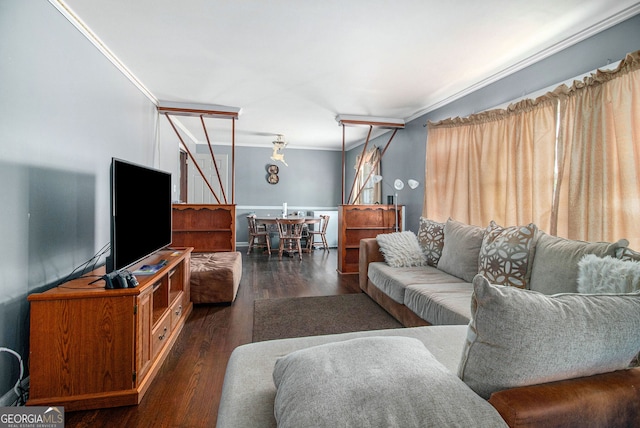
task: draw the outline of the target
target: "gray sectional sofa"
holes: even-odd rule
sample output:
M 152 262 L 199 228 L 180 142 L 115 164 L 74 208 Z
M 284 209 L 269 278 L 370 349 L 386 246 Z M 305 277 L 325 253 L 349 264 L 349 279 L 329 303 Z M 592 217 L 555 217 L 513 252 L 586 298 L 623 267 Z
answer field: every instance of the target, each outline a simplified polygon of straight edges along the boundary
M 450 220 L 441 224 L 421 217 L 416 246 L 413 242 L 413 253 L 427 253 L 423 264 L 418 260 L 392 264 L 385 262 L 385 250 L 379 243 L 384 237 L 363 239 L 360 243 L 359 281 L 361 289 L 376 301 L 405 326 L 468 324 L 471 318 L 470 306 L 473 289 L 471 281 L 478 272 L 488 278 L 494 284 L 511 285 L 547 294 L 578 292 L 579 262 L 586 254 L 630 260 L 638 260 L 637 253 L 627 248 L 628 240 L 622 239 L 615 243 L 599 242 L 593 243 L 566 239 L 546 234 L 534 225 L 504 228 L 493 224 L 486 229 Z M 411 246 L 411 232 L 404 232 L 409 238 L 387 243 L 388 251 L 401 251 Z M 505 266 L 509 266 L 512 271 L 505 273 Z M 478 266 L 481 257 L 484 265 Z
M 218 427 L 330 426 L 363 427 L 463 426 L 467 427 L 540 426 L 640 426 L 640 368 L 632 367 L 640 349 L 640 294 L 628 288 L 640 281 L 633 274 L 640 271 L 639 254 L 627 248 L 624 240 L 614 243 L 588 243 L 560 239 L 540 232 L 532 225 L 504 229 L 492 223 L 485 229 L 451 221 L 441 225 L 423 218 L 418 236 L 403 232 L 360 241 L 360 280 L 362 289 L 408 328 L 267 341 L 240 346 L 230 355 L 218 415 Z

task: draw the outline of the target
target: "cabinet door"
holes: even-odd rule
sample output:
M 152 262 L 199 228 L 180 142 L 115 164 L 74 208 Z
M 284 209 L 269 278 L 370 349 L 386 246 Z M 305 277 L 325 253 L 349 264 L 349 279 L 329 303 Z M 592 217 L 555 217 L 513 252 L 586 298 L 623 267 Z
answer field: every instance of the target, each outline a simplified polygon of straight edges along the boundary
M 61 397 L 93 397 L 98 394 L 132 389 L 132 373 L 134 366 L 133 348 L 135 332 L 133 310 L 135 299 L 130 296 L 114 296 L 104 292 L 104 297 L 85 298 L 51 299 L 32 302 L 31 311 L 30 384 L 30 400 L 53 398 L 59 401 Z
M 152 303 L 152 289 L 150 287 L 137 297 L 136 332 L 136 386 L 139 385 L 147 373 L 152 361 L 152 345 L 151 341 L 152 319 L 153 308 Z

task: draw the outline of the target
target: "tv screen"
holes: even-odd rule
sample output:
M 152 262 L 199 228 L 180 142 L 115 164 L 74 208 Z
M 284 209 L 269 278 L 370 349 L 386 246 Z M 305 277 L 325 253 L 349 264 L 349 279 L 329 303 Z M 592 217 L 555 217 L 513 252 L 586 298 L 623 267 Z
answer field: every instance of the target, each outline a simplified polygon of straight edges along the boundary
M 107 261 L 107 272 L 124 269 L 153 253 L 171 244 L 172 232 L 171 174 L 166 172 L 114 158 L 111 167 L 111 254 Z

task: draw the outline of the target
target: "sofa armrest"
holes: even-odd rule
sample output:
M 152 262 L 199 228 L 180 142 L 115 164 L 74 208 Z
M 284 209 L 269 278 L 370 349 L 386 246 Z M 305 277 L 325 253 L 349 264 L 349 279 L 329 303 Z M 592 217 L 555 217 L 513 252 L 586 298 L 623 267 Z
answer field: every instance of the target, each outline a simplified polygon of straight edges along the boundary
M 376 238 L 366 238 L 360 240 L 359 257 L 359 280 L 360 288 L 365 291 L 367 290 L 368 268 L 369 263 L 373 262 L 384 261 L 384 257 L 381 252 Z
M 525 387 L 521 387 L 500 391 L 492 394 L 489 401 L 498 411 L 510 427 L 584 427 L 588 421 L 588 426 L 598 427 L 621 426 L 640 426 L 640 367 L 603 374 Z

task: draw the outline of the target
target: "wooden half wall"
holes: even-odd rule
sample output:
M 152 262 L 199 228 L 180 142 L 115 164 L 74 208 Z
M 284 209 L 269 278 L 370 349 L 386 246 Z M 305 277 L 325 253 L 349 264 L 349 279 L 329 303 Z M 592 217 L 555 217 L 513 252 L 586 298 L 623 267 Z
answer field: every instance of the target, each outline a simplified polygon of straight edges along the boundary
M 235 251 L 236 233 L 235 223 L 236 211 L 236 204 L 173 204 L 173 233 L 172 246 L 178 247 L 187 246 L 193 247 L 195 252 L 214 252 Z

